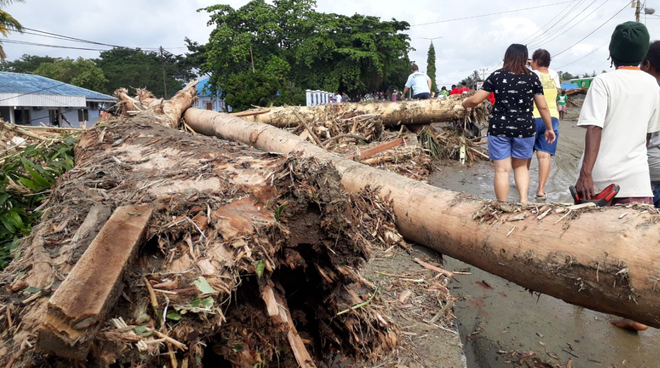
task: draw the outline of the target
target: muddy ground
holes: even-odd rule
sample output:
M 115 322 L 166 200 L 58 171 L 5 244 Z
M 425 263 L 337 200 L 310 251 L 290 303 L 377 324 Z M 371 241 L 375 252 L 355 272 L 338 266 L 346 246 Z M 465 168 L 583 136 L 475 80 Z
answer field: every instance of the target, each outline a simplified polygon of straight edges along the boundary
M 660 341 L 660 330 L 651 328 L 637 334 L 616 328 L 608 322 L 616 317 L 574 306 L 552 297 L 530 293 L 517 285 L 445 256 L 445 268 L 451 270 L 465 269 L 473 274 L 459 276 L 460 283 L 452 283 L 452 294 L 459 299 L 455 312 L 460 322 L 458 327 L 464 344 L 469 368 L 489 368 L 512 367 L 512 363 L 519 362 L 520 356 L 534 357 L 566 368 L 570 359 L 572 367 L 657 367 L 660 356 L 657 346 Z M 547 186 L 548 202 L 571 202 L 568 186 L 576 181 L 577 165 L 583 149 L 584 130 L 575 126 L 575 121 L 561 121 L 558 151 L 552 163 L 552 171 Z M 486 198 L 495 198 L 492 186 L 493 173 L 490 162 L 483 162 L 468 167 L 450 163 L 443 165 L 443 171 L 430 177 L 430 183 L 447 189 L 464 191 Z M 537 164 L 533 161 L 531 169 L 530 201 L 533 197 L 537 184 Z M 511 177 L 510 201 L 515 199 L 516 189 Z
M 398 363 L 395 367 L 422 368 L 461 368 L 466 366 L 466 359 L 458 332 L 457 321 L 453 318 L 451 310 L 454 302 L 443 303 L 444 293 L 438 285 L 437 275 L 414 262 L 413 259 L 419 258 L 438 266 L 442 261 L 441 256 L 433 251 L 423 247 L 415 246 L 408 250 L 400 248 L 376 251 L 363 269 L 363 276 L 381 288 L 381 295 L 388 315 L 392 317 L 402 333 L 402 343 L 393 357 Z M 440 312 L 441 316 L 436 323 L 430 321 Z M 383 366 L 381 361 L 372 368 Z M 407 298 L 401 297 L 409 294 Z

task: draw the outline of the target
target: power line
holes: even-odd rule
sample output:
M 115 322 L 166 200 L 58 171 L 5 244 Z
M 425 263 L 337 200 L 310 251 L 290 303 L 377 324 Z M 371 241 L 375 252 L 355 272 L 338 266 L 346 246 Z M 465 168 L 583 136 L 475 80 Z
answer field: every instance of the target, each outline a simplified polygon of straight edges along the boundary
M 564 31 L 549 39 L 546 38 L 545 40 L 535 45 L 535 47 L 539 47 L 540 46 L 548 43 L 551 42 L 567 32 L 573 28 L 581 23 L 582 22 L 577 22 L 572 26 L 564 30 Z M 584 17 L 585 18 L 589 17 L 591 15 L 607 3 L 610 0 L 605 0 L 602 4 L 597 7 Z
M 449 19 L 439 21 L 417 24 L 409 26 L 411 27 L 422 26 L 450 22 L 462 20 L 472 19 L 490 16 L 510 13 L 541 8 L 559 5 L 561 4 L 570 3 L 578 0 L 569 0 L 565 1 L 556 3 L 547 4 L 524 8 L 505 11 L 487 14 L 457 18 Z
M 148 50 L 159 50 L 161 47 L 134 47 L 124 46 L 100 42 L 83 39 L 50 32 L 39 30 L 32 28 L 27 27 L 23 27 L 23 32 L 21 33 L 37 36 L 64 40 L 64 41 L 84 43 L 102 46 L 117 48 L 137 49 Z M 187 48 L 184 46 L 182 47 L 164 47 L 164 49 L 174 49 Z
M 531 43 L 534 44 L 540 44 L 546 41 L 562 31 L 566 27 L 572 23 L 577 19 L 577 22 L 570 27 L 573 27 L 582 22 L 582 19 L 578 19 L 582 14 L 594 4 L 598 0 L 594 0 L 585 7 L 576 13 L 569 19 L 563 24 L 559 27 L 551 32 L 550 32 L 539 37 Z
M 610 21 L 627 8 L 630 4 L 631 3 L 627 3 L 625 6 L 611 17 L 604 22 L 591 32 L 581 39 L 572 45 L 558 53 L 552 56 L 556 57 L 562 54 L 580 43 L 597 31 Z
M 583 56 L 569 63 L 563 65 L 555 69 L 560 70 L 581 60 L 594 53 L 603 47 L 609 44 L 609 41 L 607 42 L 595 49 Z
M 540 34 L 527 41 L 526 44 L 530 44 L 535 42 L 541 38 L 545 37 L 546 36 L 546 32 L 548 32 L 554 28 L 558 24 L 565 20 L 561 17 L 555 21 L 550 27 L 545 30 Z M 571 7 L 569 5 L 569 9 L 570 8 L 566 14 L 567 16 L 583 3 L 583 1 L 579 1 Z M 575 18 L 572 18 L 569 22 L 573 20 Z
M 69 46 L 55 45 L 44 44 L 25 41 L 11 40 L 3 40 L 0 42 L 4 43 L 24 45 L 35 46 L 46 47 L 66 49 L 78 50 L 89 51 L 109 51 L 106 49 L 102 49 L 86 48 Z
M 524 44 L 529 40 L 533 40 L 534 37 L 540 32 L 545 32 L 542 30 L 556 19 L 562 15 L 565 11 L 570 10 L 566 13 L 570 12 L 570 11 L 571 5 L 567 6 L 563 9 L 554 17 L 535 32 L 528 36 L 519 43 Z M 582 1 L 578 1 L 577 4 L 578 4 Z

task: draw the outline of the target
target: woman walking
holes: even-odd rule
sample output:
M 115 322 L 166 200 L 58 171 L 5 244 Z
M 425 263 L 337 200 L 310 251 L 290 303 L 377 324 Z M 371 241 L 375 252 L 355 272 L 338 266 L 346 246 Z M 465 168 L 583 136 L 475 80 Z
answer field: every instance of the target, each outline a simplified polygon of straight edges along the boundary
M 519 194 L 519 203 L 526 203 L 528 199 L 529 179 L 528 160 L 532 159 L 536 132 L 536 126 L 532 114 L 535 102 L 546 128 L 544 136 L 547 142 L 552 143 L 555 139 L 550 113 L 543 94 L 543 88 L 537 75 L 531 72 L 526 66 L 528 51 L 526 46 L 519 44 L 512 44 L 505 52 L 503 69 L 497 70 L 490 75 L 476 94 L 464 100 L 463 107 L 470 108 L 477 106 L 493 92 L 496 101 L 489 119 L 488 140 L 489 158 L 493 161 L 495 173 L 494 186 L 496 197 L 499 201 L 508 201 L 510 172 L 514 171 L 514 178 Z
M 545 185 L 549 177 L 551 169 L 551 157 L 555 155 L 557 148 L 557 143 L 559 136 L 559 113 L 557 103 L 558 96 L 557 91 L 561 88 L 558 74 L 553 70 L 549 68 L 551 57 L 550 53 L 544 49 L 538 49 L 533 53 L 531 65 L 533 72 L 538 76 L 542 86 L 546 103 L 548 106 L 555 135 L 555 141 L 551 143 L 546 142 L 543 136 L 546 130 L 545 125 L 541 118 L 539 110 L 535 107 L 533 113 L 537 132 L 534 147 L 538 161 L 539 167 L 538 187 L 536 193 L 537 200 L 545 200 L 547 196 L 545 189 Z

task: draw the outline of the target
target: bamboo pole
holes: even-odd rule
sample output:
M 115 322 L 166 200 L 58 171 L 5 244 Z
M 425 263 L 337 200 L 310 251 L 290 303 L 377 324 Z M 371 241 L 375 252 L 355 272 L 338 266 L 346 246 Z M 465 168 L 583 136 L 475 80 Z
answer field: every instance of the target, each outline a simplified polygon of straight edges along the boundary
M 186 123 L 199 133 L 249 144 L 265 151 L 287 153 L 295 151 L 305 156 L 332 162 L 342 177 L 342 183 L 349 192 L 356 192 L 368 185 L 380 187 L 381 194 L 392 198 L 398 221 L 399 232 L 408 240 L 416 242 L 507 279 L 533 291 L 538 291 L 584 307 L 629 318 L 660 328 L 660 216 L 632 209 L 610 208 L 599 211 L 584 209 L 562 220 L 564 214 L 552 213 L 538 220 L 538 216 L 510 216 L 515 223 L 506 221 L 506 215 L 497 221 L 480 222 L 473 217 L 490 202 L 466 194 L 445 190 L 392 173 L 375 169 L 330 153 L 289 133 L 275 127 L 209 111 L 188 108 L 184 116 Z

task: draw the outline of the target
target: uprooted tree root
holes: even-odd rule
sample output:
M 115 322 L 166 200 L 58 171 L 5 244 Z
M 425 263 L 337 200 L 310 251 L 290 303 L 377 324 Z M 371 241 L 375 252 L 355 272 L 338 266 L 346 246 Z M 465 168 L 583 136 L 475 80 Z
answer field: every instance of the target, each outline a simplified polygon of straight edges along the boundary
M 76 237 L 82 222 L 98 202 L 110 209 L 129 204 L 151 204 L 154 211 L 145 242 L 136 261 L 128 268 L 122 295 L 97 332 L 90 330 L 92 345 L 87 366 L 109 366 L 116 363 L 147 367 L 182 366 L 290 367 L 298 365 L 289 334 L 294 324 L 306 349 L 315 360 L 333 351 L 360 359 L 375 359 L 397 346 L 398 332 L 388 316 L 380 312 L 378 290 L 359 275 L 357 268 L 367 259 L 370 245 L 389 246 L 402 243 L 389 202 L 377 196 L 375 190 L 365 189 L 359 196 L 345 193 L 335 169 L 312 159 L 286 159 L 250 149 L 242 145 L 199 136 L 190 136 L 152 123 L 151 115 L 144 113 L 130 119 L 114 121 L 86 132 L 76 148 L 77 166 L 61 177 L 46 207 L 42 222 L 21 244 L 11 265 L 0 275 L 0 365 L 18 367 L 40 366 L 67 367 L 75 363 L 41 352 L 37 338 L 50 294 L 63 282 L 94 236 Z

